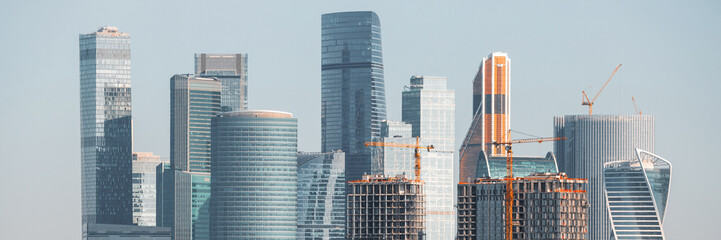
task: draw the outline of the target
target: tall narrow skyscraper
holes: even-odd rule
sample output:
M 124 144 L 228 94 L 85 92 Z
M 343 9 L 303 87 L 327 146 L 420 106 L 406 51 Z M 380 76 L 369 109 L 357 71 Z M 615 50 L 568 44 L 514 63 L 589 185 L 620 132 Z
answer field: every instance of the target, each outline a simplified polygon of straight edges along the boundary
M 604 164 L 610 162 L 634 159 L 636 148 L 654 151 L 654 119 L 651 115 L 568 115 L 563 117 L 555 117 L 554 122 L 554 137 L 567 137 L 567 140 L 554 142 L 554 151 L 557 157 L 559 172 L 566 172 L 569 177 L 588 179 L 589 217 L 588 240 L 607 240 L 611 238 L 611 222 L 606 207 L 607 205 L 604 194 L 603 174 Z
M 453 178 L 455 138 L 455 91 L 446 88 L 447 77 L 412 76 L 410 80 L 410 86 L 402 94 L 402 120 L 412 126 L 412 136 L 420 138 L 421 144 L 435 146 L 434 150 L 421 152 L 421 179 L 424 183 L 426 198 L 426 239 L 454 239 L 456 222 L 454 204 L 456 200 L 454 196 L 454 182 Z M 394 173 L 385 172 L 389 175 Z
M 321 49 L 322 53 L 321 68 L 321 110 L 322 152 L 331 152 L 339 149 L 346 153 L 346 174 L 347 180 L 360 180 L 362 174 L 371 172 L 371 152 L 369 148 L 365 147 L 364 143 L 380 136 L 381 121 L 386 119 L 386 109 L 381 42 L 380 23 L 378 16 L 374 12 L 367 11 L 363 12 L 349 12 L 331 13 L 322 15 L 322 36 Z
M 247 109 L 248 101 L 248 71 L 247 64 L 248 58 L 247 54 L 238 53 L 234 54 L 220 54 L 198 53 L 195 56 L 195 73 L 198 77 L 211 78 L 216 78 L 222 82 L 221 107 L 222 112 L 238 111 Z
M 114 27 L 106 26 L 95 32 L 79 35 L 81 135 L 81 165 L 82 223 L 121 224 L 132 224 L 132 145 L 130 36 Z
M 132 179 L 133 201 L 133 223 L 140 226 L 156 226 L 156 206 L 157 194 L 156 170 L 158 166 L 164 163 L 160 158 L 160 157 L 150 152 L 134 152 L 132 160 Z
M 505 154 L 500 146 L 494 147 L 492 143 L 496 141 L 502 142 L 507 140 L 507 133 L 510 128 L 510 105 L 511 61 L 506 53 L 498 52 L 493 52 L 488 57 L 483 59 L 473 83 L 473 119 L 468 132 L 461 146 L 460 153 L 460 181 L 469 181 L 476 178 L 477 161 L 479 157 L 480 151 L 484 151 L 488 156 L 501 155 Z

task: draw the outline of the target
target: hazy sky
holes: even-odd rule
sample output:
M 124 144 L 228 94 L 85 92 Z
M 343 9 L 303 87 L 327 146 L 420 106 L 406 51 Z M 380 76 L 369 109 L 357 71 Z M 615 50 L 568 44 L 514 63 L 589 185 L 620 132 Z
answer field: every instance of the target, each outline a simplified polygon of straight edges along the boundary
M 249 108 L 270 109 L 293 112 L 299 120 L 299 150 L 320 151 L 320 17 L 325 12 L 371 10 L 379 14 L 381 23 L 389 120 L 400 120 L 401 92 L 413 74 L 448 76 L 449 88 L 457 90 L 456 145 L 460 143 L 470 123 L 472 103 L 471 83 L 481 59 L 493 51 L 506 51 L 512 60 L 512 129 L 541 136 L 552 136 L 552 116 L 587 113 L 587 108 L 581 106 L 581 90 L 596 93 L 618 63 L 624 64 L 595 104 L 596 114 L 633 114 L 632 95 L 644 113 L 656 116 L 656 153 L 673 163 L 671 194 L 664 226 L 668 239 L 714 239 L 720 214 L 721 188 L 717 183 L 721 160 L 715 152 L 720 145 L 719 108 L 721 37 L 721 2 L 717 1 L 604 1 L 598 4 L 579 1 L 528 1 L 505 4 L 483 1 L 447 1 L 455 4 L 409 1 L 226 1 L 81 1 L 65 3 L 9 0 L 0 7 L 0 69 L 4 73 L 0 94 L 0 239 L 80 239 L 80 162 L 78 34 L 96 31 L 99 26 L 114 25 L 132 37 L 132 84 L 135 151 L 151 151 L 165 157 L 169 156 L 169 79 L 173 74 L 193 72 L 193 52 L 249 53 Z M 521 155 L 542 155 L 551 149 L 551 144 L 528 144 L 515 147 Z

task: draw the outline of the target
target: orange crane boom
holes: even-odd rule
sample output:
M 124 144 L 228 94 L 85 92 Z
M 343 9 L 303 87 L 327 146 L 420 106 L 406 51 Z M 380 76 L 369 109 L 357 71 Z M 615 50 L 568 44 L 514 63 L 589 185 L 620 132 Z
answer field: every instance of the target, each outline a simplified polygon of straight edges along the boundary
M 638 108 L 634 97 L 632 95 L 632 100 L 634 107 L 635 112 L 639 115 L 642 115 L 642 111 Z
M 416 137 L 416 144 L 387 143 L 383 142 L 365 142 L 364 146 L 373 146 L 390 147 L 411 148 L 415 149 L 415 165 L 414 169 L 415 173 L 415 180 L 420 181 L 421 160 L 420 153 L 420 149 L 425 149 L 430 152 L 431 149 L 435 149 L 433 145 L 425 146 L 421 146 L 419 142 L 419 137 Z
M 513 206 L 514 200 L 513 185 L 512 183 L 514 179 L 513 175 L 513 171 L 512 144 L 537 142 L 540 143 L 550 141 L 554 141 L 565 140 L 567 137 L 548 137 L 546 138 L 535 138 L 512 140 L 505 142 L 495 142 L 491 143 L 495 146 L 499 146 L 501 145 L 505 146 L 506 153 L 506 163 L 507 175 L 505 179 L 506 183 L 505 210 L 506 214 L 505 223 L 506 230 L 505 231 L 506 236 L 505 237 L 506 240 L 513 240 Z M 507 137 L 510 139 L 511 137 L 511 131 L 509 128 Z
M 589 100 L 588 96 L 586 95 L 585 91 L 582 91 L 583 98 L 582 105 L 590 106 L 589 107 L 589 115 L 592 115 L 592 108 L 594 103 L 597 98 L 601 93 L 606 86 L 610 81 L 617 71 L 622 65 L 623 64 L 619 64 L 615 69 L 612 74 L 609 78 L 605 83 L 604 85 L 599 91 L 593 99 L 594 100 Z

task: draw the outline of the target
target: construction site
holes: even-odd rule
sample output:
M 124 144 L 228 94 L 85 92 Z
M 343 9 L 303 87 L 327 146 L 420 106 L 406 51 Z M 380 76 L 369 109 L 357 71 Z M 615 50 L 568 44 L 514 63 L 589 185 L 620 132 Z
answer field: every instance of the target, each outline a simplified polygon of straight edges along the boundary
M 515 178 L 513 182 L 512 227 L 512 239 L 586 239 L 588 206 L 586 190 L 587 180 L 569 178 L 563 173 L 538 173 L 522 178 Z M 506 235 L 506 205 L 507 181 L 503 179 L 478 178 L 474 183 L 460 183 L 458 187 L 458 226 L 457 239 L 469 240 L 474 239 L 504 239 Z
M 411 240 L 423 239 L 425 223 L 424 219 L 425 215 L 425 195 L 422 181 L 408 179 L 405 175 L 398 175 L 394 177 L 388 177 L 380 175 L 364 175 L 362 180 L 348 182 L 347 205 L 347 239 L 386 239 Z

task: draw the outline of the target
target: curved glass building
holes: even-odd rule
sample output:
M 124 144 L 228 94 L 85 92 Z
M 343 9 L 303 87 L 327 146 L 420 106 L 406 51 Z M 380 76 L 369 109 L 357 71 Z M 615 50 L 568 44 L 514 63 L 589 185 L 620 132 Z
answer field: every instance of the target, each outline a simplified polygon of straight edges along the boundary
M 371 156 L 370 149 L 364 146 L 365 142 L 380 136 L 381 121 L 386 119 L 386 109 L 380 29 L 380 22 L 378 17 L 374 12 L 365 11 L 361 12 L 347 12 L 331 13 L 322 15 L 321 110 L 322 152 L 329 152 L 340 150 L 346 153 L 346 168 L 347 180 L 360 180 L 362 174 L 371 172 Z
M 212 176 L 211 189 L 211 239 L 296 239 L 297 229 L 297 121 L 290 113 L 273 111 L 240 111 L 216 115 L 212 120 L 212 161 L 211 172 Z
M 652 153 L 636 148 L 636 159 L 629 161 L 618 161 L 604 164 L 604 191 L 611 222 L 613 239 L 617 240 L 628 239 L 641 239 L 664 240 L 663 223 L 668 198 L 671 175 L 671 164 L 666 160 Z
M 554 151 L 556 155 L 559 172 L 566 172 L 569 177 L 588 179 L 589 218 L 588 227 L 588 240 L 607 240 L 611 238 L 611 224 L 606 207 L 606 202 L 603 190 L 603 171 L 605 163 L 626 160 L 634 158 L 636 148 L 654 151 L 654 117 L 649 115 L 568 115 L 563 117 L 555 117 L 554 122 L 554 136 L 559 137 L 566 137 L 567 140 L 554 142 Z

